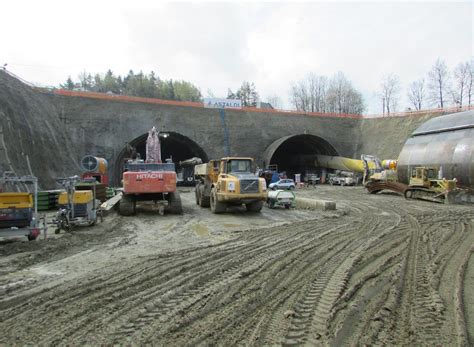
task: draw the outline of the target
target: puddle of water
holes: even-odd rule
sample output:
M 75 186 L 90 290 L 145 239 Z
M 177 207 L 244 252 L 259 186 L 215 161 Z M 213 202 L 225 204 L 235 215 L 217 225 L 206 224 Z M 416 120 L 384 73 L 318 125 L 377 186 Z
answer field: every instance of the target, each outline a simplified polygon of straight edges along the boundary
M 209 230 L 205 225 L 201 224 L 195 224 L 191 225 L 191 227 L 196 234 L 197 235 L 203 237 L 209 237 Z

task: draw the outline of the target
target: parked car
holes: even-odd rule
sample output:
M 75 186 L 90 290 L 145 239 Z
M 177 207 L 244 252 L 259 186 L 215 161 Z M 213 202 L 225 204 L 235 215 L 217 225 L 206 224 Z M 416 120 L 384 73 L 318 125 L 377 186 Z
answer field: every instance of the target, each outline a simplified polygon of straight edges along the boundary
M 279 181 L 272 183 L 269 186 L 269 188 L 273 190 L 280 189 L 294 190 L 295 188 L 295 182 L 291 179 L 280 179 Z
M 329 178 L 329 184 L 334 185 L 339 185 L 343 186 L 348 185 L 355 185 L 355 181 L 353 176 L 349 175 L 347 176 L 333 176 Z
M 308 184 L 319 184 L 321 179 L 320 178 L 317 174 L 311 173 L 307 173 L 305 176 L 304 181 Z

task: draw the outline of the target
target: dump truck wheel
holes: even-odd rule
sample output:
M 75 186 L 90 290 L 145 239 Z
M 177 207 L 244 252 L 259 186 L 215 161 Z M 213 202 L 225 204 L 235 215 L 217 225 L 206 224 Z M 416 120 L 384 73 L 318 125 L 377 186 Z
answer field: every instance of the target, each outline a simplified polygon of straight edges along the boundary
M 176 190 L 176 192 L 168 194 L 168 202 L 169 204 L 166 210 L 170 213 L 173 214 L 182 214 L 183 212 L 181 200 L 179 193 Z
M 198 205 L 199 205 L 204 208 L 206 208 L 210 206 L 210 196 L 205 196 L 204 191 L 204 185 L 200 184 L 199 183 L 196 187 L 197 194 L 199 199 Z
M 217 193 L 215 188 L 212 188 L 211 190 L 210 203 L 211 211 L 216 214 L 221 213 L 226 211 L 226 204 L 217 200 Z
M 206 197 L 202 195 L 200 195 L 200 206 L 203 207 L 210 207 L 210 197 Z
M 195 190 L 195 196 L 196 204 L 199 205 L 200 205 L 200 198 L 199 189 L 199 185 L 196 185 Z
M 124 216 L 130 216 L 135 214 L 136 210 L 136 204 L 135 200 L 132 196 L 126 195 L 124 195 L 120 201 L 119 206 L 119 213 Z
M 254 201 L 254 202 L 246 204 L 245 205 L 248 212 L 260 212 L 263 206 L 263 201 Z

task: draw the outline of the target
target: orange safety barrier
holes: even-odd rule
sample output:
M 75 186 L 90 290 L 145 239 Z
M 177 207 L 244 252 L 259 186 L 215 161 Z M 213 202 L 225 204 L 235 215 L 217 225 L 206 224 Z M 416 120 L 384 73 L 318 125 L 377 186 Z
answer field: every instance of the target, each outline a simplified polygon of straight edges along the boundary
M 250 107 L 244 107 L 240 109 L 227 109 L 233 111 L 248 112 L 275 113 L 298 116 L 307 116 L 337 118 L 366 119 L 382 119 L 396 117 L 414 116 L 432 114 L 445 114 L 466 111 L 474 109 L 474 105 L 460 106 L 446 108 L 428 109 L 417 111 L 410 111 L 391 113 L 388 115 L 374 114 L 370 115 L 352 114 L 329 113 L 317 112 L 307 112 L 291 110 L 273 109 L 266 109 Z M 204 108 L 203 103 L 199 102 L 178 101 L 150 98 L 111 94 L 82 91 L 75 91 L 60 89 L 53 87 L 39 87 L 25 80 L 8 70 L 4 69 L 3 71 L 34 89 L 44 93 L 61 95 L 65 96 L 80 97 L 124 102 L 145 103 L 190 107 Z
M 204 104 L 200 102 L 193 102 L 169 100 L 121 95 L 81 91 L 75 91 L 60 89 L 53 89 L 53 90 L 41 88 L 35 88 L 41 92 L 73 97 L 79 97 L 122 102 L 146 103 L 166 105 L 190 107 L 204 108 Z M 332 113 L 310 112 L 306 112 L 290 110 L 266 109 L 251 107 L 244 107 L 242 108 L 238 108 L 226 109 L 231 111 L 244 112 L 276 113 L 281 113 L 289 115 L 300 116 L 302 115 L 307 116 L 325 117 L 340 118 L 353 118 L 360 119 L 365 117 L 359 114 L 342 114 Z
M 117 101 L 121 101 L 139 103 L 146 103 L 159 104 L 179 106 L 198 107 L 203 107 L 202 103 L 196 102 L 179 101 L 150 98 L 121 95 L 110 94 L 94 92 L 89 92 L 75 91 L 60 89 L 56 89 L 51 92 L 58 95 L 78 97 L 83 97 L 97 99 Z

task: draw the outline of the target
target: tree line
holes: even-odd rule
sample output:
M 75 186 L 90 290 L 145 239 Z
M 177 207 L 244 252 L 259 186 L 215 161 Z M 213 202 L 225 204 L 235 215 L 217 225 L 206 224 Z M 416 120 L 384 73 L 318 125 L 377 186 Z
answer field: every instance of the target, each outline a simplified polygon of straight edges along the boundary
M 198 87 L 189 82 L 182 80 L 162 80 L 152 72 L 148 74 L 144 74 L 143 72 L 135 73 L 131 69 L 126 76 L 116 75 L 110 69 L 104 74 L 97 73 L 93 76 L 85 71 L 79 74 L 77 82 L 72 80 L 70 75 L 65 83 L 60 85 L 61 88 L 71 90 L 81 90 L 142 97 L 155 98 L 182 101 L 192 101 L 197 102 L 201 101 L 201 93 Z
M 308 74 L 306 78 L 292 84 L 290 92 L 291 101 L 296 110 L 307 112 L 338 113 L 362 114 L 366 107 L 362 94 L 354 88 L 352 84 L 345 76 L 342 72 L 338 72 L 333 77 L 329 77 L 312 73 Z
M 450 106 L 456 106 L 460 107 L 471 104 L 473 98 L 474 66 L 473 62 L 462 62 L 456 65 L 451 71 L 443 60 L 438 58 L 425 77 L 422 77 L 410 83 L 407 89 L 407 97 L 409 102 L 408 111 L 413 109 L 417 111 L 428 108 L 444 108 Z M 383 77 L 380 87 L 379 96 L 381 101 L 382 111 L 383 115 L 389 115 L 398 110 L 401 88 L 401 83 L 399 77 L 395 74 L 390 74 Z
M 161 99 L 198 102 L 202 101 L 202 96 L 199 88 L 191 83 L 183 80 L 165 80 L 158 77 L 153 71 L 148 74 L 142 72 L 134 73 L 131 69 L 126 76 L 116 75 L 110 69 L 104 74 L 98 74 L 93 75 L 85 71 L 78 76 L 78 81 L 73 81 L 70 77 L 59 87 L 70 90 L 77 89 L 82 90 Z M 410 83 L 406 90 L 409 106 L 405 107 L 407 111 L 431 108 L 444 108 L 448 106 L 457 106 L 470 105 L 473 98 L 474 62 L 460 62 L 451 72 L 443 60 L 438 59 L 425 77 L 420 78 Z M 289 98 L 292 105 L 297 111 L 308 112 L 362 114 L 366 109 L 366 104 L 361 92 L 357 90 L 341 71 L 330 77 L 311 73 L 304 78 L 291 84 L 289 92 Z M 400 110 L 401 83 L 399 77 L 395 74 L 388 74 L 382 77 L 380 87 L 376 94 L 380 101 L 383 115 L 389 115 Z M 262 105 L 258 91 L 253 82 L 244 81 L 235 92 L 228 88 L 227 99 L 240 99 L 244 107 L 255 107 Z M 281 108 L 283 102 L 279 96 L 273 95 L 264 100 L 268 103 L 264 107 Z M 212 92 L 208 92 L 212 98 Z

